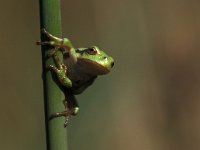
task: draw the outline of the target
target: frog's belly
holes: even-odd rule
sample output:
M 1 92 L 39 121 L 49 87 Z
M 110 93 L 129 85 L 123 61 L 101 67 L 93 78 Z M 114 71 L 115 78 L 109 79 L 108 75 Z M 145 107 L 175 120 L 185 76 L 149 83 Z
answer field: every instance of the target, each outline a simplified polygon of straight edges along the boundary
M 81 93 L 89 86 L 93 83 L 97 76 L 93 75 L 90 74 L 83 71 L 80 67 L 81 66 L 75 65 L 70 65 L 65 62 L 65 66 L 66 64 L 68 69 L 67 71 L 67 75 L 68 77 L 72 82 L 72 86 L 69 90 L 74 94 L 76 94 L 76 95 Z
M 72 93 L 76 95 L 80 94 L 89 86 L 93 83 L 97 76 L 95 76 L 87 80 L 79 80 L 73 81 L 72 79 L 72 88 L 70 88 L 70 91 L 72 91 Z

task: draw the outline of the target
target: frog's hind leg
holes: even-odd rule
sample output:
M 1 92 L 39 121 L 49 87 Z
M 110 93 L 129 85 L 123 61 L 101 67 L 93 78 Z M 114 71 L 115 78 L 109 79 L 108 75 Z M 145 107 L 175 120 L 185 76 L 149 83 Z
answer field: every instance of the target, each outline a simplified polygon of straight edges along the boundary
M 70 100 L 68 99 L 69 100 L 64 100 L 64 102 L 63 102 L 65 107 L 65 111 L 59 112 L 56 113 L 51 115 L 49 119 L 51 119 L 59 117 L 65 117 L 64 127 L 66 127 L 68 125 L 70 117 L 73 116 L 74 116 L 78 113 L 79 109 L 77 102 L 74 96 L 70 94 L 68 94 L 72 96 L 67 97 L 71 99 Z
M 77 114 L 79 110 L 79 108 L 76 100 L 74 96 L 73 97 L 73 98 L 68 101 L 66 100 L 64 100 L 65 110 L 64 112 L 68 112 L 68 115 L 65 116 L 64 128 L 65 127 L 68 125 L 69 119 L 73 114 L 73 116 L 77 115 Z
M 56 66 L 50 65 L 46 68 L 52 71 L 52 72 L 56 74 L 57 77 L 62 85 L 69 88 L 72 87 L 72 82 L 67 76 L 67 69 L 66 65 L 62 63 L 56 53 L 53 53 L 53 58 Z
M 70 116 L 71 118 L 71 113 L 70 115 L 69 111 L 66 110 L 62 112 L 58 112 L 53 114 L 49 117 L 49 120 L 59 117 L 65 117 L 64 127 L 66 127 L 68 124 Z

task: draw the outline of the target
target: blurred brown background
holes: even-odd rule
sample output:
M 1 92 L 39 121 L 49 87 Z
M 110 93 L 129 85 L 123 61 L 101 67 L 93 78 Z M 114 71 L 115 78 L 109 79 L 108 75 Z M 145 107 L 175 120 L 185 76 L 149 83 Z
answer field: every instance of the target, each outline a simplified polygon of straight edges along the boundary
M 79 115 L 71 120 L 68 130 L 69 146 L 70 150 L 175 150 L 200 150 L 200 144 L 200 69 L 199 49 L 200 29 L 200 1 L 196 0 L 125 0 L 121 1 L 111 0 L 94 0 L 74 1 L 62 0 L 62 18 L 63 36 L 70 38 L 76 47 L 85 47 L 96 44 L 115 58 L 115 66 L 110 75 L 99 77 L 95 84 L 78 97 L 81 109 Z M 41 61 L 40 48 L 34 44 L 40 38 L 39 31 L 39 14 L 38 1 L 12 1 L 8 0 L 1 3 L 0 8 L 0 69 L 0 146 L 1 150 L 45 150 L 45 138 L 41 70 Z

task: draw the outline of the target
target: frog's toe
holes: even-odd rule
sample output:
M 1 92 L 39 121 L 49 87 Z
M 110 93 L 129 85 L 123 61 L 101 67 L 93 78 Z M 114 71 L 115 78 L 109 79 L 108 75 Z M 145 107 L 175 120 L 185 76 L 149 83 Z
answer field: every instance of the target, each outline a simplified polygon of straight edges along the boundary
M 42 28 L 41 31 L 42 33 L 47 34 L 48 34 L 48 33 L 45 28 Z
M 59 73 L 59 69 L 52 65 L 49 65 L 49 67 L 48 65 L 46 69 L 52 71 L 57 74 Z
M 48 45 L 48 42 L 47 41 L 43 42 L 42 41 L 38 41 L 37 40 L 36 45 Z

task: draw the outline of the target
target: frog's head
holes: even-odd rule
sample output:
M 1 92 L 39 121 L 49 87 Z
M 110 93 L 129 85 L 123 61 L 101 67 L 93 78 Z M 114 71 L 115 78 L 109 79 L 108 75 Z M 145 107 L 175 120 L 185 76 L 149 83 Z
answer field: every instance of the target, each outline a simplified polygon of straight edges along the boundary
M 105 52 L 101 50 L 97 47 L 95 46 L 91 46 L 93 47 L 85 48 L 80 48 L 76 49 L 77 59 L 78 57 L 78 62 L 77 62 L 80 67 L 80 69 L 85 71 L 86 72 L 90 74 L 99 75 L 107 74 L 111 69 L 114 65 L 114 61 L 112 57 L 108 56 Z

